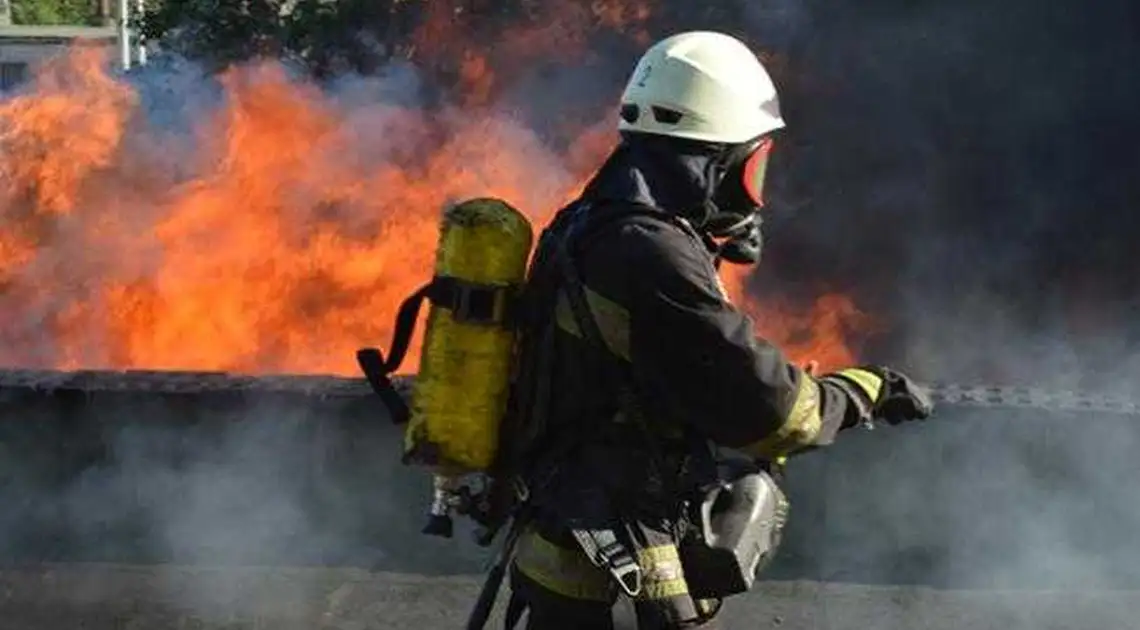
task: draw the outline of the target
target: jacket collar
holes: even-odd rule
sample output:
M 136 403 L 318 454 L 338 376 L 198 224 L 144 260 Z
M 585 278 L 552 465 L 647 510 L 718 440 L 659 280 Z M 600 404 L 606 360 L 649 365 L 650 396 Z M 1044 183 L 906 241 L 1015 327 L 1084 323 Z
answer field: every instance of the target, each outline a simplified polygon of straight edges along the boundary
M 652 207 L 664 212 L 676 215 L 699 227 L 708 218 L 710 191 L 708 172 L 713 158 L 712 150 L 698 147 L 682 151 L 659 137 L 626 138 L 617 146 L 586 187 L 582 199 L 589 202 L 627 202 Z

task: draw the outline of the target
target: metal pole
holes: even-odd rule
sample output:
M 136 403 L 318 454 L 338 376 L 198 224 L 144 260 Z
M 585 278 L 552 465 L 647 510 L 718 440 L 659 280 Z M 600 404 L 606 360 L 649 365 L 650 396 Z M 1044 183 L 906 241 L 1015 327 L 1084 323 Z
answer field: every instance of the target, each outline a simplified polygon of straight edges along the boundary
M 108 27 L 113 25 L 113 16 L 111 6 L 111 0 L 97 0 L 97 8 L 99 25 Z
M 121 65 L 124 71 L 130 68 L 132 59 L 130 43 L 129 20 L 130 9 L 129 4 L 129 0 L 118 0 L 118 40 Z
M 146 41 L 143 34 L 140 29 L 136 34 L 137 61 L 139 66 L 146 65 L 147 61 L 147 54 Z M 137 0 L 136 7 L 136 13 L 140 18 L 145 14 L 146 6 L 146 0 Z

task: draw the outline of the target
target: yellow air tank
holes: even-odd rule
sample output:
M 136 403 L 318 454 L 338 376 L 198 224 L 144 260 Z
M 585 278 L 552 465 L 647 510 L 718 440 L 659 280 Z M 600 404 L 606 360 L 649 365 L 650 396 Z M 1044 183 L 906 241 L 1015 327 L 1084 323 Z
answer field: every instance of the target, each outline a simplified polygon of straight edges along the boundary
M 526 278 L 528 260 L 533 240 L 532 224 L 522 213 L 500 199 L 474 198 L 448 208 L 443 215 L 431 289 L 431 302 L 421 355 L 420 368 L 414 382 L 404 448 L 406 461 L 428 465 L 444 476 L 486 471 L 495 457 L 500 423 L 506 408 L 516 337 L 508 322 L 510 306 Z

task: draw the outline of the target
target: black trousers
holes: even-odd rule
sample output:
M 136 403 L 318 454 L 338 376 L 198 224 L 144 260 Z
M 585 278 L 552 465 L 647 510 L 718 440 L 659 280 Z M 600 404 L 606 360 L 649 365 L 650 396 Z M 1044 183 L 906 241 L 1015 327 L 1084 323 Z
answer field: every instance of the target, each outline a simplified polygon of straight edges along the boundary
M 526 609 L 525 630 L 614 630 L 613 606 L 615 602 L 577 599 L 566 597 L 545 588 L 513 568 L 511 577 L 512 599 L 519 598 L 515 605 L 524 605 Z M 656 601 L 634 600 L 634 606 L 638 630 L 676 630 L 681 629 L 718 630 L 722 627 L 714 619 L 700 623 L 693 622 L 676 623 L 667 607 Z

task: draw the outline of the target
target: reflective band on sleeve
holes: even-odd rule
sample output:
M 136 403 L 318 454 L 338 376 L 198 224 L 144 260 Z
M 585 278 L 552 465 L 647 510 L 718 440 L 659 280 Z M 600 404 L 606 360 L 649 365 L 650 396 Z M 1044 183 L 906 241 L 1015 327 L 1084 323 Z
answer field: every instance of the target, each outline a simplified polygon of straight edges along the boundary
M 630 315 L 626 308 L 586 287 L 583 287 L 590 309 L 610 351 L 625 361 L 630 361 Z M 556 320 L 560 328 L 577 337 L 582 337 L 565 293 L 560 291 L 556 308 Z
M 514 562 L 517 569 L 527 577 L 552 592 L 573 599 L 609 602 L 615 598 L 616 590 L 608 573 L 592 564 L 579 547 L 565 548 L 556 545 L 533 531 L 527 531 L 521 535 L 517 544 Z
M 787 417 L 781 426 L 770 436 L 741 449 L 748 453 L 769 460 L 774 460 L 811 444 L 816 440 L 822 428 L 819 387 L 814 380 L 805 374 L 801 374 L 795 400 Z
M 712 619 L 719 611 L 722 605 L 722 600 L 707 598 L 694 600 L 695 605 L 698 612 L 701 615 L 706 619 Z
M 869 371 L 857 368 L 846 368 L 835 373 L 838 375 L 844 377 L 858 386 L 868 397 L 873 405 L 879 398 L 881 394 L 883 386 L 883 379 L 879 376 Z
M 642 569 L 642 590 L 637 599 L 644 600 L 658 600 L 681 596 L 688 594 L 688 588 L 683 569 L 676 546 L 671 544 L 643 548 L 637 552 L 638 562 Z

